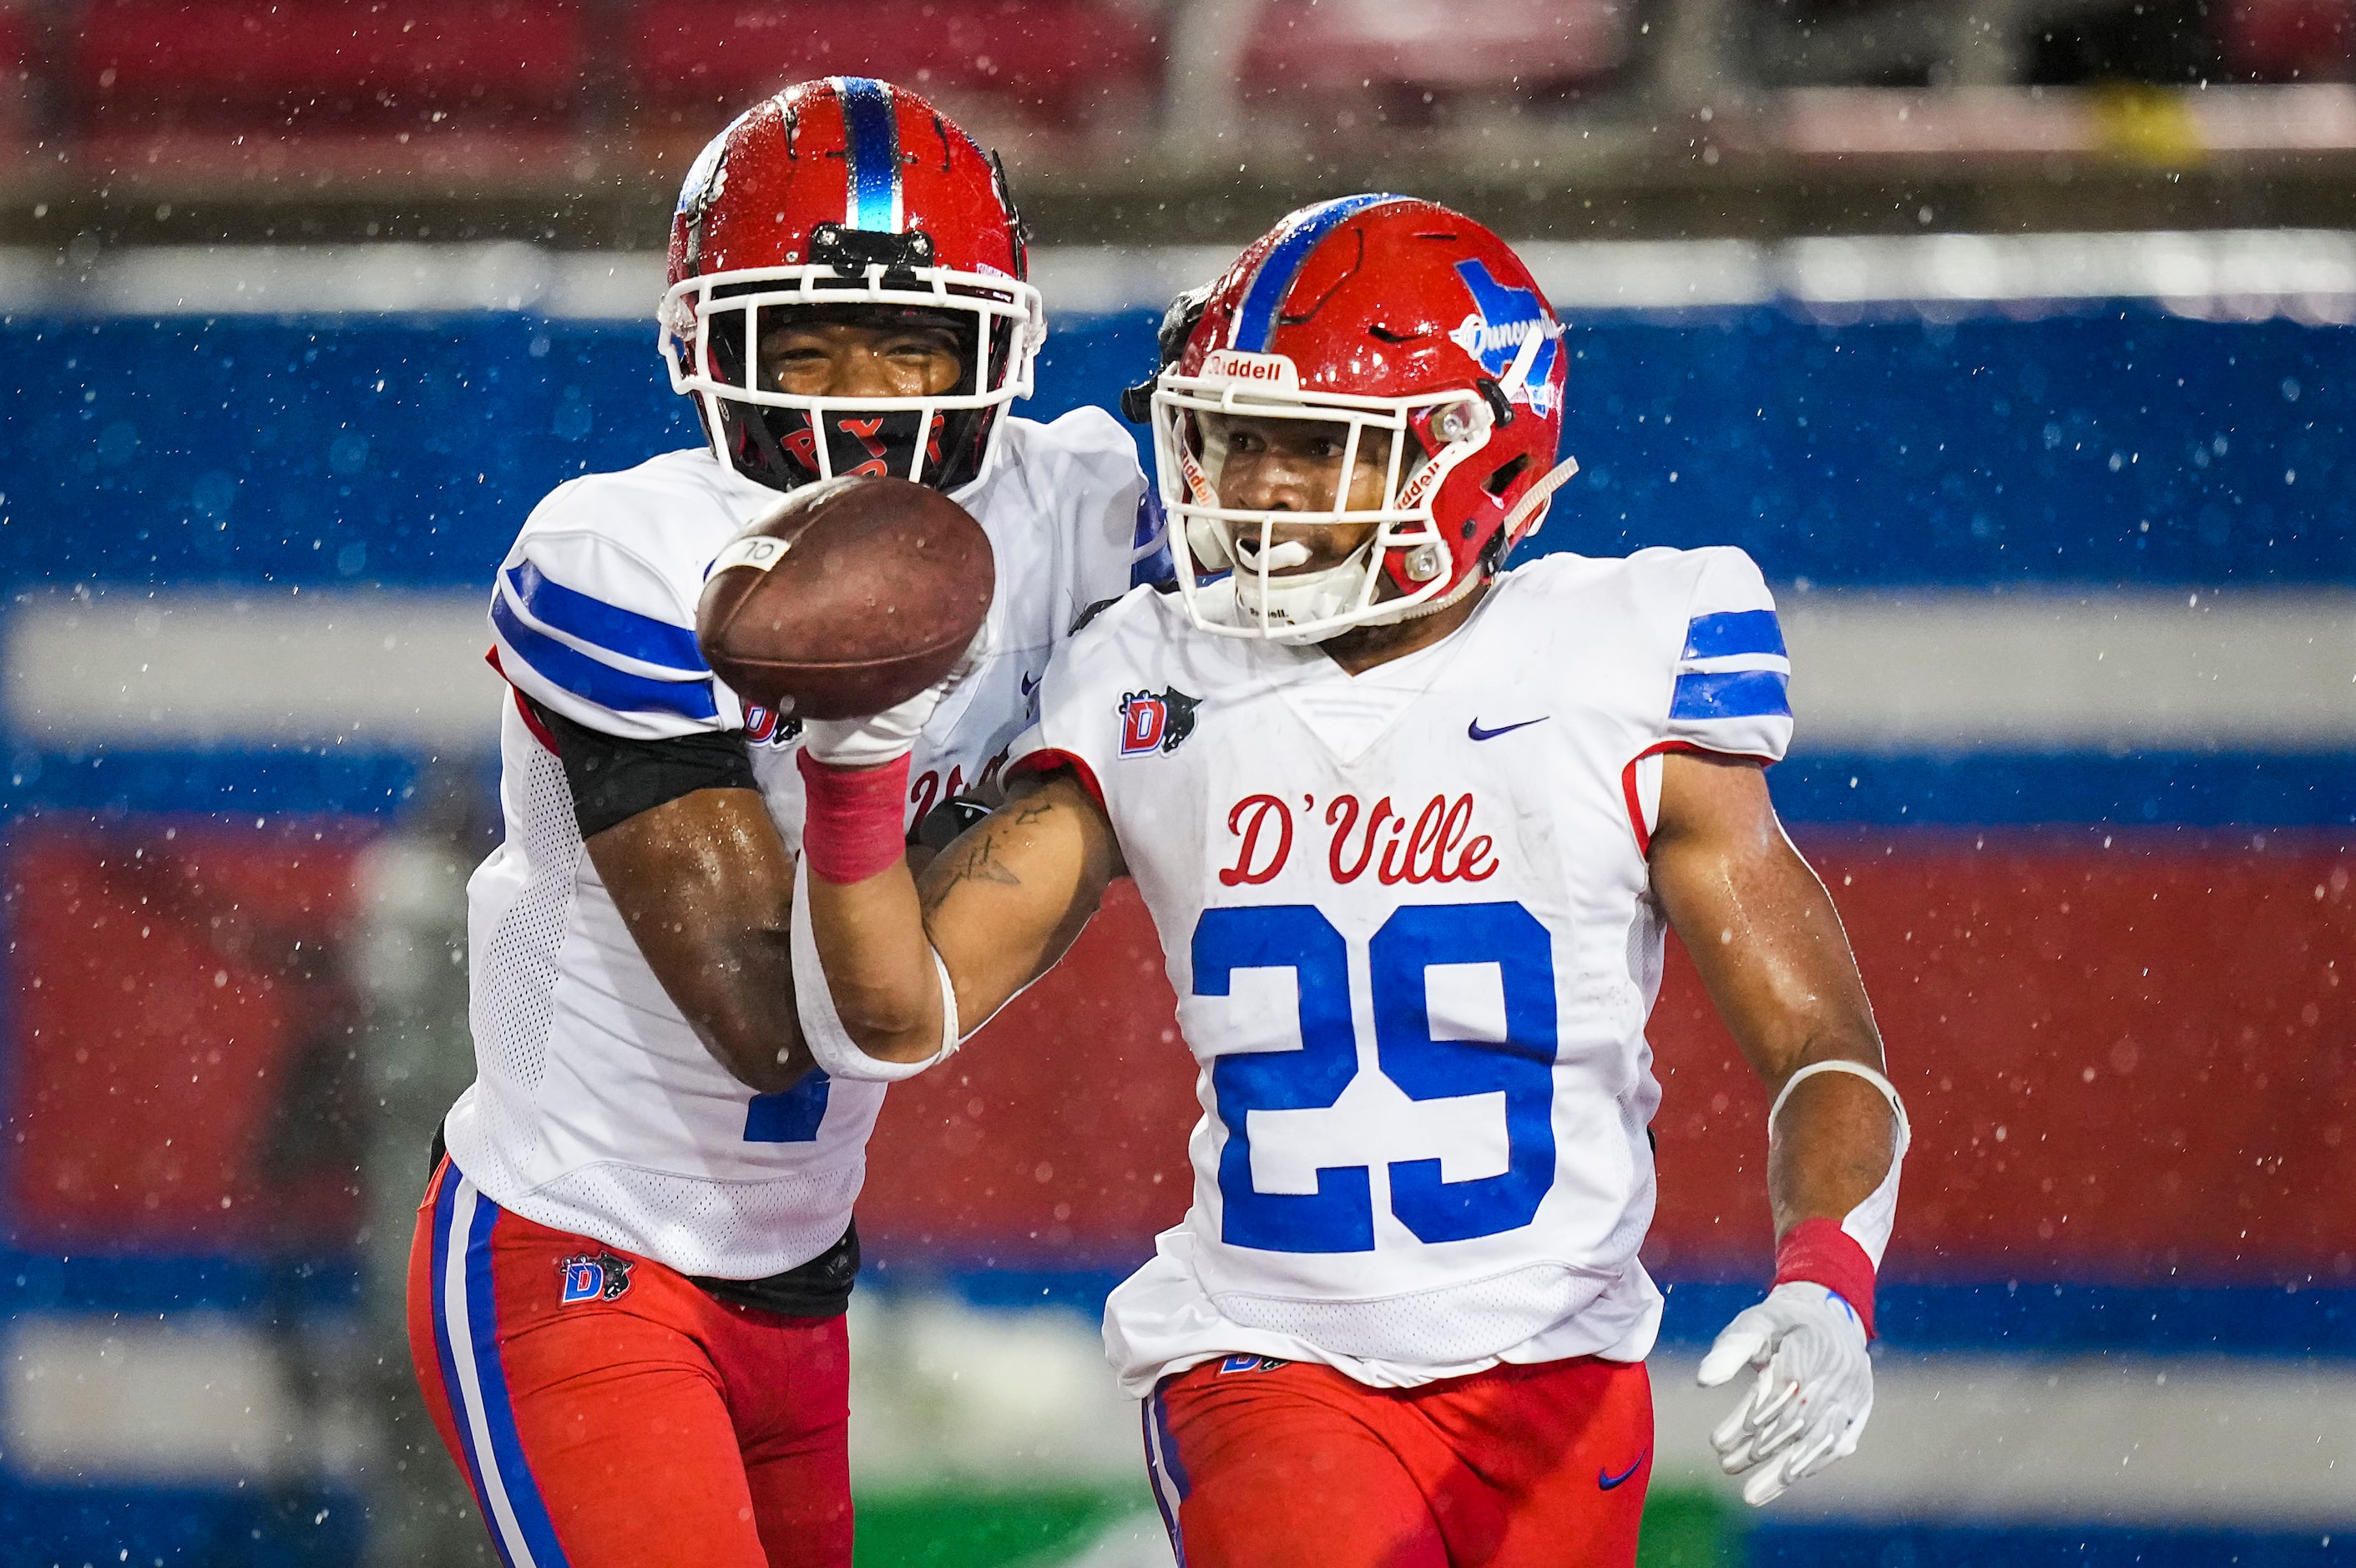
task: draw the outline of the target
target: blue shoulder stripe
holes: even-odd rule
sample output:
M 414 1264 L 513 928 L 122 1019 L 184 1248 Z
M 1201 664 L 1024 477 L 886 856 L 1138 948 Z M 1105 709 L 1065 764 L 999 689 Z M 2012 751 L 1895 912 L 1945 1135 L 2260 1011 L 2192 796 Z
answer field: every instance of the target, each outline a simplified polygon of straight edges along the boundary
M 1159 589 L 1170 587 L 1175 580 L 1175 566 L 1158 492 L 1150 483 L 1141 496 L 1132 542 L 1132 556 L 1130 587 L 1150 585 Z
M 1682 656 L 1687 659 L 1707 659 L 1744 654 L 1788 655 L 1775 611 L 1770 609 L 1715 613 L 1692 618 Z
M 1405 199 L 1389 194 L 1364 194 L 1328 201 L 1307 209 L 1263 259 L 1237 310 L 1230 348 L 1251 352 L 1269 352 L 1281 306 L 1302 263 L 1320 241 L 1350 217 L 1375 205 Z
M 718 711 L 710 679 L 690 682 L 664 682 L 617 671 L 526 625 L 502 595 L 494 593 L 490 612 L 494 626 L 511 650 L 542 678 L 582 699 L 616 712 L 661 710 L 701 720 L 716 719 Z
M 507 572 L 507 580 L 533 619 L 579 640 L 638 661 L 701 675 L 709 673 L 692 629 L 629 611 L 566 587 L 547 577 L 528 560 Z
M 1737 671 L 1721 672 L 1692 672 L 1677 677 L 1670 714 L 1672 719 L 1702 720 L 1790 715 L 1786 675 L 1774 671 Z
M 1158 489 L 1150 480 L 1141 490 L 1132 530 L 1132 552 L 1141 551 L 1162 541 L 1165 530 L 1165 518 Z

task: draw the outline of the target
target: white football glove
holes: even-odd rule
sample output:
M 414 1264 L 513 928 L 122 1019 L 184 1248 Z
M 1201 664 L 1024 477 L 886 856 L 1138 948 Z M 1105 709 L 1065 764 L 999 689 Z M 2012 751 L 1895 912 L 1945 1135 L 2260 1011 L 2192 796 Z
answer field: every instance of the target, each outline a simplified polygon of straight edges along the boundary
M 881 713 L 864 719 L 804 721 L 802 747 L 818 762 L 836 767 L 863 768 L 887 763 L 907 754 L 940 706 L 983 661 L 991 650 L 991 635 L 987 622 L 952 670 L 939 682 Z
M 1794 1281 L 1775 1286 L 1762 1302 L 1741 1312 L 1722 1330 L 1699 1367 L 1697 1380 L 1706 1389 L 1724 1385 L 1748 1366 L 1759 1372 L 1746 1396 L 1710 1435 L 1723 1469 L 1730 1476 L 1755 1470 L 1741 1490 L 1748 1504 L 1763 1507 L 1797 1481 L 1855 1452 L 1873 1404 L 1872 1371 L 1864 1327 L 1846 1300 L 1822 1284 Z

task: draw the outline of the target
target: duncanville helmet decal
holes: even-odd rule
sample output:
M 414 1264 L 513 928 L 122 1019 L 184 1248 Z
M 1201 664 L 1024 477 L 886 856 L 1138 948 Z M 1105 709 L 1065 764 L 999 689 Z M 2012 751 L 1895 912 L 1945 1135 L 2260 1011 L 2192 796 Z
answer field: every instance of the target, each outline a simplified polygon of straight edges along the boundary
M 1500 285 L 1478 258 L 1458 262 L 1454 269 L 1471 295 L 1474 309 L 1448 335 L 1468 354 L 1475 357 L 1493 376 L 1504 377 L 1524 342 L 1534 332 L 1548 332 L 1551 325 L 1536 291 Z M 1560 344 L 1550 338 L 1537 351 L 1521 393 L 1541 418 L 1550 414 L 1556 395 L 1549 378 Z

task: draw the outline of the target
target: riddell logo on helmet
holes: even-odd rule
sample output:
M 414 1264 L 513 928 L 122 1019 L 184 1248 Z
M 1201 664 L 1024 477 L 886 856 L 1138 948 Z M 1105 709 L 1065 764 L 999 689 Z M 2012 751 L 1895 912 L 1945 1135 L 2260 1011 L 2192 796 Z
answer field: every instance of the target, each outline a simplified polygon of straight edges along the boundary
M 1289 356 L 1223 349 L 1213 351 L 1205 361 L 1201 379 L 1241 381 L 1297 391 L 1299 381 L 1296 366 Z

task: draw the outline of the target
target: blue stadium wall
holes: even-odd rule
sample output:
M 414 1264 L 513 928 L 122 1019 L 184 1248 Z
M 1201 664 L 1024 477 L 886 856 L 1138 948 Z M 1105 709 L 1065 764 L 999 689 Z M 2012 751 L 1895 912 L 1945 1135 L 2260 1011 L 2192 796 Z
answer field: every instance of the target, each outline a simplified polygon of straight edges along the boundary
M 2356 1356 L 2356 1015 L 2344 977 L 2356 956 L 2356 747 L 2299 736 L 2140 746 L 2047 735 L 2033 744 L 1810 747 L 1772 778 L 1779 807 L 1844 901 L 1920 1131 L 1884 1316 L 1896 1348 L 2119 1354 L 2246 1352 L 2303 1362 Z M 1586 464 L 1537 545 L 1604 554 L 1652 544 L 1741 543 L 1784 595 L 2190 593 L 2296 596 L 2356 587 L 2356 489 L 2350 485 L 2356 337 L 2344 328 L 2188 321 L 2129 303 L 2037 319 L 1815 325 L 1780 309 L 1578 324 L 1567 446 Z M 10 320 L 0 326 L 0 564 L 16 612 L 76 589 L 479 591 L 533 501 L 554 483 L 697 440 L 639 325 L 467 315 L 409 319 Z M 200 1181 L 144 1230 L 61 1153 L 171 1120 L 77 1111 L 59 1044 L 28 1037 L 37 977 L 102 972 L 116 955 L 38 905 L 166 821 L 201 837 L 250 897 L 332 926 L 351 847 L 402 811 L 423 757 L 396 748 L 73 745 L 0 732 L 0 802 L 9 858 L 5 1210 L 0 1300 L 11 1312 L 262 1311 L 290 1288 L 284 1262 Z M 1026 1002 L 1033 1038 L 1078 1024 L 1122 1047 L 1108 1067 L 1055 1052 L 958 1090 L 1005 1107 L 961 1187 L 927 1182 L 928 1152 L 957 1110 L 895 1095 L 866 1216 L 882 1271 L 950 1281 L 980 1300 L 1091 1299 L 1169 1219 L 1187 1101 L 1183 1074 L 1152 1053 L 1166 1015 L 1147 930 L 1126 904 L 1090 934 L 1092 961 L 1138 974 L 1125 1011 L 1052 991 Z M 1757 1105 L 1687 972 L 1677 972 L 1655 1020 L 1668 1084 L 1659 1257 L 1676 1338 L 1702 1337 L 1755 1287 L 1765 1249 Z M 186 1498 L 90 1493 L 0 1472 L 0 1511 L 33 1562 L 107 1558 L 144 1509 L 159 1562 L 201 1562 Z M 2020 1562 L 2350 1562 L 2329 1531 L 2201 1530 L 2107 1520 L 2005 1538 Z M 1754 1560 L 1926 1564 L 1986 1561 L 1992 1539 L 1963 1526 L 1769 1525 L 1752 1538 Z M 1150 369 L 1153 319 L 1142 312 L 1059 328 L 1043 358 L 1034 416 L 1103 402 Z M 1120 1131 L 1065 1179 L 1075 1210 L 1043 1241 L 1036 1187 L 992 1178 L 1086 1144 L 1090 1077 L 1126 1064 L 1148 1087 L 1119 1094 Z M 348 1289 L 348 1211 L 316 1214 L 302 1290 Z M 309 871 L 284 872 L 290 832 L 305 837 Z M 248 1504 L 212 1502 L 228 1530 Z

